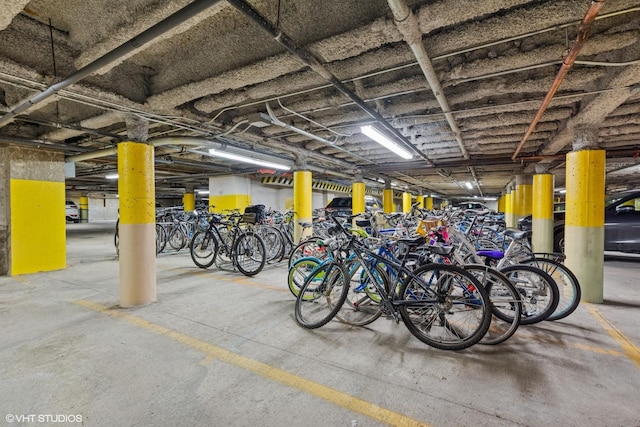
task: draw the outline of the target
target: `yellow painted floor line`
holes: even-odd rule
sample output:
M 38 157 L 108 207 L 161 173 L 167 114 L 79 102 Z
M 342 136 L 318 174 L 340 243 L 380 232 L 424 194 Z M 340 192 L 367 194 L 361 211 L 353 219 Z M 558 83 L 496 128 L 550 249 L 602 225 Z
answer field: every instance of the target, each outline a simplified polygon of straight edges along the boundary
M 609 334 L 621 347 L 625 355 L 635 363 L 638 368 L 640 368 L 640 350 L 617 328 L 603 316 L 597 308 L 590 304 L 586 304 L 587 307 L 591 314 L 598 320 L 601 325 Z
M 394 426 L 429 426 L 429 424 L 408 417 L 323 385 L 240 355 L 173 330 L 147 321 L 139 317 L 85 300 L 75 300 L 74 304 L 120 319 L 125 320 L 141 328 L 170 338 L 180 343 L 204 353 L 207 357 L 204 362 L 208 363 L 209 358 L 216 359 L 247 370 L 266 378 L 289 386 L 349 410 Z

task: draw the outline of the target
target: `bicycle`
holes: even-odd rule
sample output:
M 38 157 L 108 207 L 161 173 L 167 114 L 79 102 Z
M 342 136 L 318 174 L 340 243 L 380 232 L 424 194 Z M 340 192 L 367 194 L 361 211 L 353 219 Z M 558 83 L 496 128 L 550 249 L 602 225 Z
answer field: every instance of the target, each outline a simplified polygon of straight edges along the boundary
M 189 245 L 191 257 L 197 267 L 207 268 L 214 264 L 217 260 L 228 259 L 236 270 L 247 276 L 252 276 L 259 273 L 264 267 L 266 260 L 266 252 L 264 242 L 256 233 L 250 230 L 244 230 L 239 226 L 243 215 L 236 213 L 229 215 L 230 220 L 223 220 L 220 215 L 212 214 L 208 220 L 198 221 L 197 230 L 194 234 Z
M 343 263 L 343 252 L 355 255 L 368 276 L 369 283 L 365 289 L 373 289 L 384 314 L 398 322 L 402 319 L 404 324 L 415 337 L 433 347 L 445 350 L 459 350 L 467 348 L 480 341 L 489 328 L 491 317 L 489 298 L 479 281 L 467 271 L 456 266 L 440 264 L 427 264 L 414 271 L 368 250 L 355 235 L 351 235 L 339 222 L 334 220 L 340 232 L 350 239 L 336 252 L 341 256 L 319 266 L 305 280 L 295 303 L 295 319 L 299 325 L 311 329 L 320 327 L 331 321 L 343 307 L 349 290 L 349 274 Z M 390 285 L 385 274 L 374 273 L 373 267 L 380 264 L 396 271 L 396 281 Z M 358 310 L 359 306 L 351 306 L 346 310 Z

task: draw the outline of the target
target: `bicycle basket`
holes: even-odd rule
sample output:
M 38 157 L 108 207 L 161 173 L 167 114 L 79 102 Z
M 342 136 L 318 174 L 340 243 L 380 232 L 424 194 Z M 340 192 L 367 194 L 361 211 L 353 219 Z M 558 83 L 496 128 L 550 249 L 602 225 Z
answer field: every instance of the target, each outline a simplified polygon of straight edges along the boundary
M 243 216 L 243 222 L 247 223 L 248 224 L 255 224 L 256 222 L 256 213 L 244 213 Z
M 196 227 L 197 231 L 205 232 L 208 230 L 209 226 L 209 224 L 206 218 L 204 217 L 199 217 L 196 223 Z

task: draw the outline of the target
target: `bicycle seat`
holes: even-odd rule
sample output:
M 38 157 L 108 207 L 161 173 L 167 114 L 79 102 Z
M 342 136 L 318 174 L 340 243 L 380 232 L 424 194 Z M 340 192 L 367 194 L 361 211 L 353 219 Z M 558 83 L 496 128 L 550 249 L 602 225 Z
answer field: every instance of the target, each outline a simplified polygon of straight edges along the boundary
M 530 230 L 528 231 L 522 231 L 510 229 L 506 229 L 504 233 L 506 237 L 507 236 L 515 239 L 519 239 L 526 238 L 530 237 L 532 232 Z
M 427 241 L 426 240 L 424 236 L 418 236 L 420 237 L 410 238 L 402 238 L 398 239 L 398 243 L 401 243 L 410 246 L 418 246 L 423 244 Z
M 452 253 L 454 249 L 454 246 L 429 245 L 431 246 L 427 246 L 427 249 L 434 254 L 446 256 Z
M 500 250 L 494 250 L 488 249 L 486 250 L 478 250 L 477 253 L 478 256 L 485 257 L 496 260 L 501 259 L 504 257 L 504 252 Z
M 298 224 L 302 227 L 305 228 L 314 226 L 312 222 L 299 222 Z

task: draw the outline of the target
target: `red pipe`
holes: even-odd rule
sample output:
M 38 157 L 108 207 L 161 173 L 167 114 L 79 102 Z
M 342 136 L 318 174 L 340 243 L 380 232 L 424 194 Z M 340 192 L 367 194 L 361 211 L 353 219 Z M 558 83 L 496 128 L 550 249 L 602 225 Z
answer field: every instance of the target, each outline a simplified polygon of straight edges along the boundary
M 564 60 L 558 73 L 553 83 L 536 115 L 516 149 L 511 159 L 516 160 L 519 153 L 544 113 L 558 89 L 563 80 L 575 61 L 579 52 L 590 35 L 591 26 L 600 10 L 604 4 L 604 0 L 593 0 L 579 28 L 577 37 L 567 56 Z

